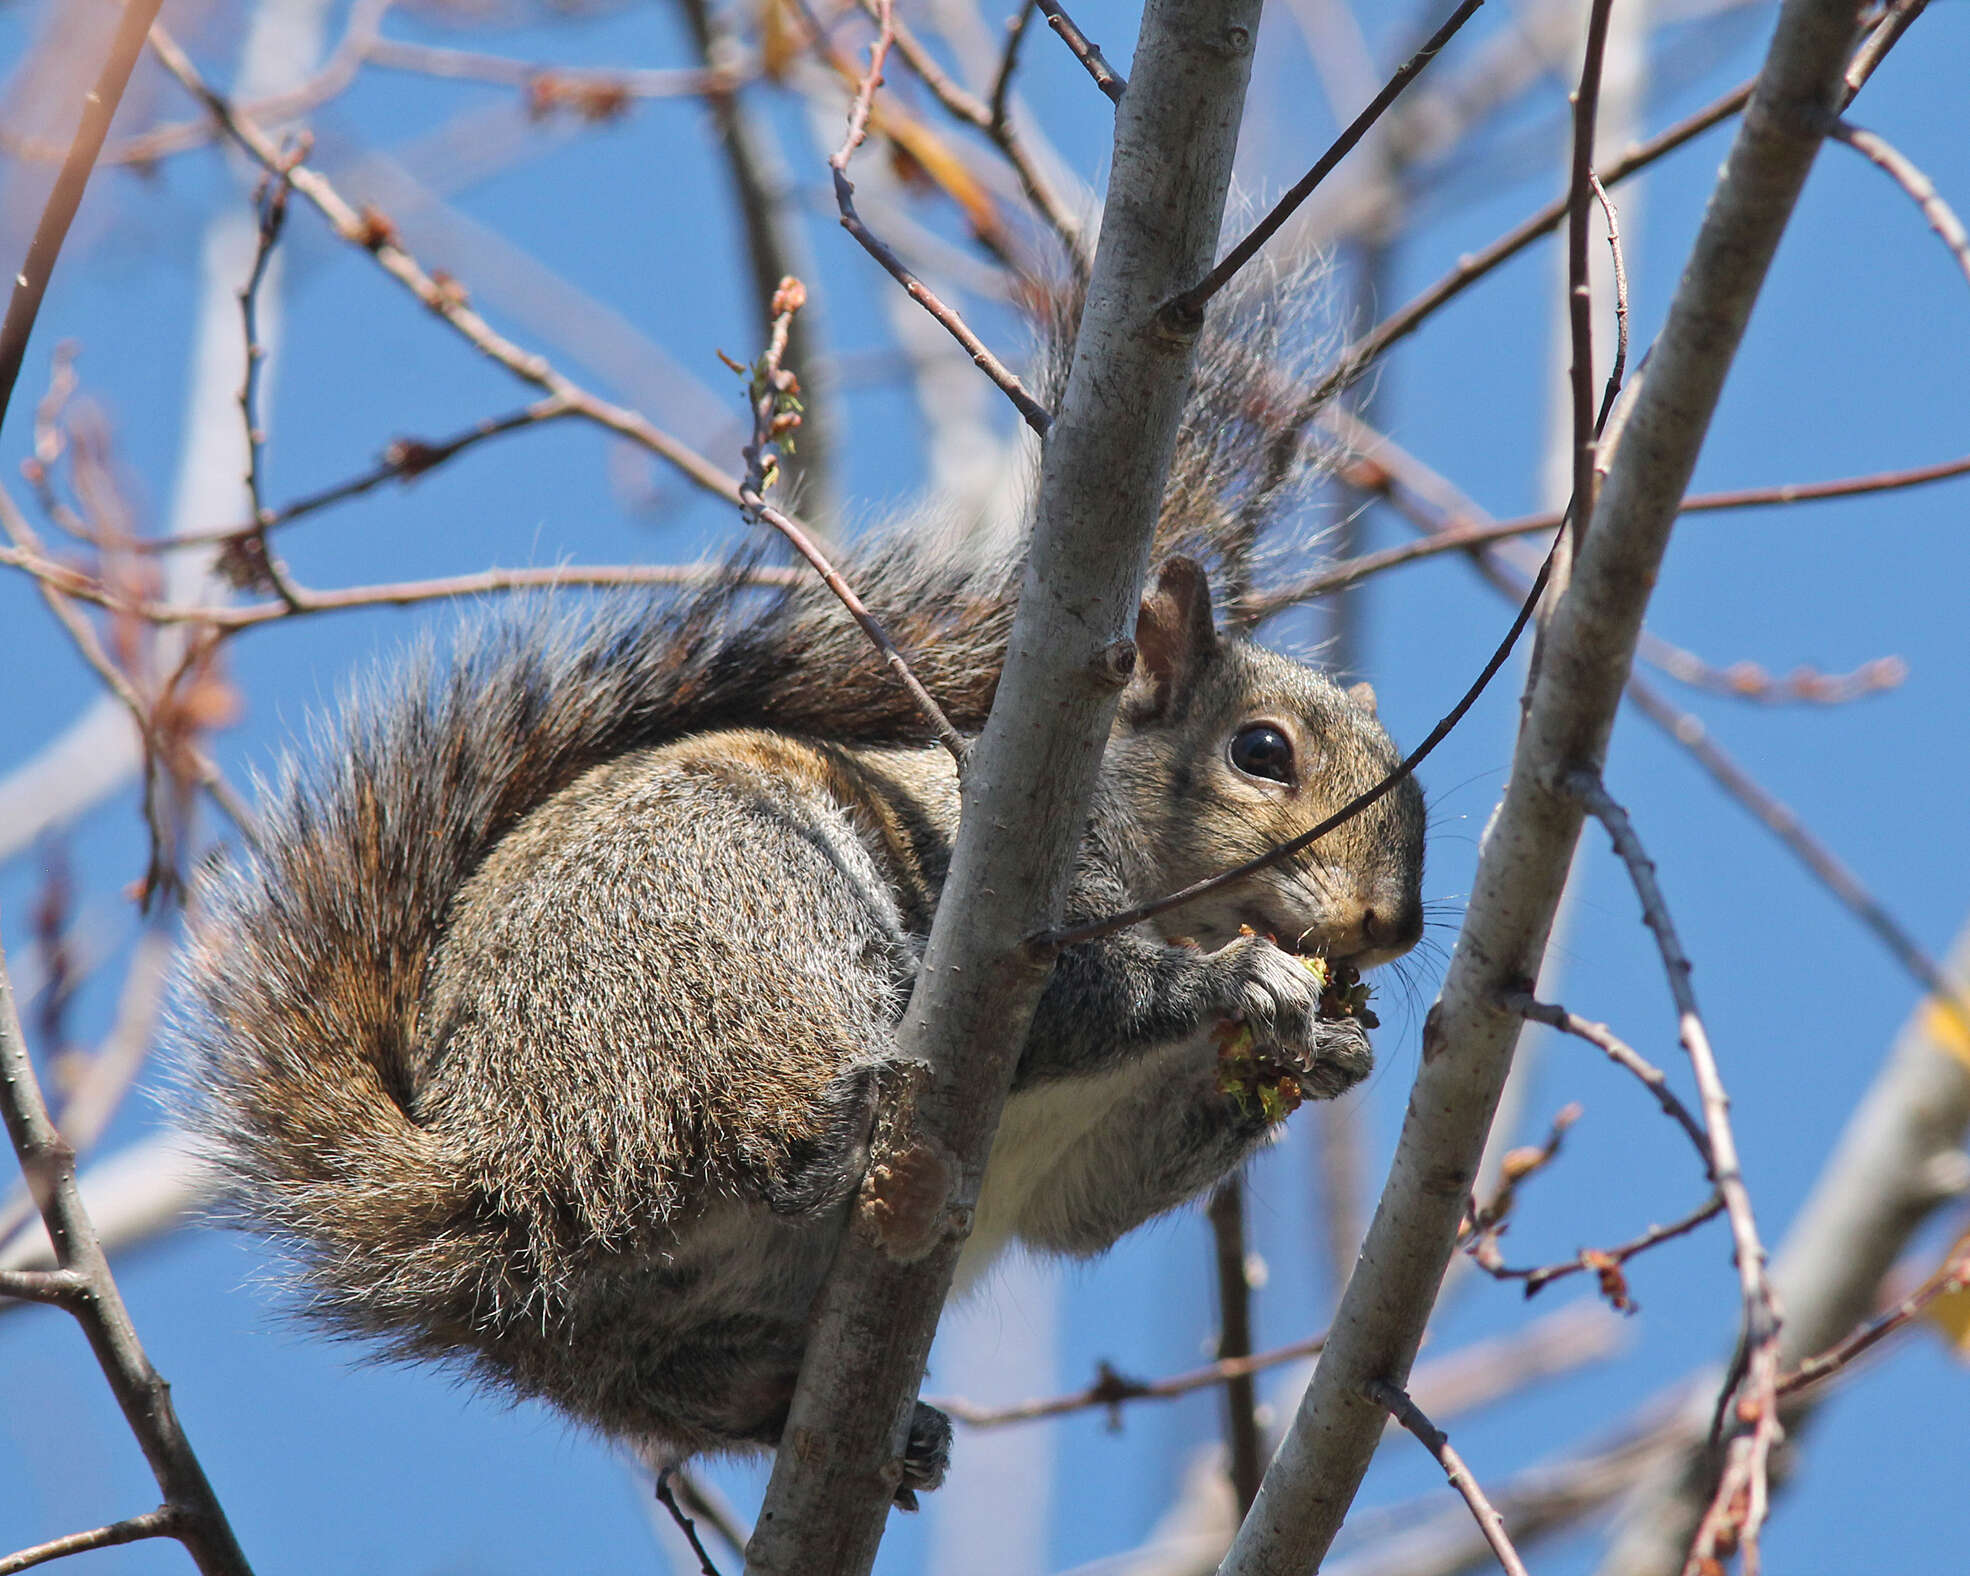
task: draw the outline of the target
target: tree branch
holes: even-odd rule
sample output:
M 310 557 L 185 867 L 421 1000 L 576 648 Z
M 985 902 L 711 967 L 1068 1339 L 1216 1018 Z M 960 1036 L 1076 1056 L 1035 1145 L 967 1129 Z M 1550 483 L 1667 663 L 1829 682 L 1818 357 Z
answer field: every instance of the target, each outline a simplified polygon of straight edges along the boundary
M 102 69 L 85 97 L 78 128 L 42 213 L 26 257 L 15 276 L 4 321 L 0 321 L 0 422 L 4 421 L 39 309 L 55 264 L 148 31 L 160 7 L 161 0 L 124 0 L 123 13 Z
M 1464 1498 L 1486 1541 L 1509 1576 L 1529 1576 L 1498 1514 L 1443 1432 L 1431 1423 L 1404 1390 L 1383 1381 L 1373 1381 L 1367 1389 L 1368 1398 L 1383 1407 L 1427 1448 L 1445 1471 L 1448 1482 Z
M 73 1152 L 53 1126 L 23 1039 L 4 960 L 0 956 L 0 1113 L 56 1251 L 58 1269 L 87 1283 L 69 1306 L 84 1332 L 127 1423 L 149 1462 L 173 1524 L 167 1530 L 183 1544 L 204 1576 L 251 1576 L 250 1568 L 175 1413 L 168 1386 L 151 1364 L 132 1325 L 77 1187 Z
M 1788 1313 L 1778 1349 L 1782 1366 L 1796 1368 L 1840 1343 L 1874 1315 L 1880 1287 L 1908 1240 L 1938 1207 L 1963 1196 L 1970 1177 L 1960 1146 L 1970 1126 L 1970 1030 L 1934 997 L 1917 1004 L 1774 1256 L 1771 1279 Z M 1699 1437 L 1645 1477 L 1623 1510 L 1620 1531 L 1600 1569 L 1603 1576 L 1670 1576 L 1679 1571 L 1715 1483 L 1717 1461 Z M 1784 1397 L 1779 1416 L 1795 1443 L 1829 1390 L 1815 1387 Z M 1960 980 L 1970 973 L 1970 925 L 1965 925 L 1950 953 L 1946 974 Z
M 85 1531 L 66 1535 L 0 1558 L 0 1576 L 10 1576 L 48 1562 L 76 1554 L 153 1538 L 177 1536 L 181 1517 L 167 1505 L 149 1512 Z
M 1851 0 L 1789 0 L 1640 388 L 1609 435 L 1614 454 L 1567 591 L 1553 611 L 1503 802 L 1487 833 L 1464 926 L 1441 993 L 1425 1025 L 1422 1064 L 1386 1190 L 1321 1362 L 1222 1572 L 1239 1576 L 1317 1568 L 1350 1505 L 1378 1437 L 1380 1412 L 1362 1393 L 1372 1380 L 1405 1381 L 1449 1256 L 1522 1020 L 1499 1010 L 1498 995 L 1534 980 L 1579 834 L 1582 811 L 1561 785 L 1566 773 L 1602 760 L 1667 538 L 1753 302 L 1830 119 L 1859 17 Z
M 922 1068 L 889 1103 L 861 1195 L 813 1317 L 799 1385 L 747 1562 L 753 1576 L 824 1576 L 868 1569 L 900 1474 L 900 1457 L 941 1300 L 951 1281 L 1023 1034 L 1047 975 L 1051 955 L 1024 942 L 1058 916 L 1119 690 L 1133 663 L 1132 632 L 1160 497 L 1188 384 L 1195 339 L 1171 336 L 1156 323 L 1156 306 L 1206 267 L 1218 233 L 1260 13 L 1256 0 L 1152 0 L 1144 17 L 1131 86 L 1118 116 L 1114 170 L 1089 296 L 1064 397 L 1046 447 L 1032 544 L 998 698 L 966 775 L 960 836 L 898 1044 L 901 1066 Z

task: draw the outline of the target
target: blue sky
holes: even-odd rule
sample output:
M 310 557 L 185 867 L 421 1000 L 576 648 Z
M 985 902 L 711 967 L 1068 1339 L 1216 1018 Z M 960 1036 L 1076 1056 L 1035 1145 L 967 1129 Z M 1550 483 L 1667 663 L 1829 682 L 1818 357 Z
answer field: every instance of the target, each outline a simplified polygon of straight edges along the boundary
M 376 1366 L 285 1321 L 257 1245 L 202 1230 L 139 1251 L 118 1267 L 136 1318 L 247 1548 L 266 1572 L 508 1573 L 666 1569 L 638 1487 L 601 1446 L 537 1407 L 506 1408 L 439 1373 Z M 1969 481 L 1890 496 L 1686 520 L 1671 550 L 1650 627 L 1714 660 L 1843 671 L 1892 652 L 1911 668 L 1899 690 L 1842 708 L 1766 707 L 1680 692 L 1717 738 L 1834 845 L 1932 952 L 1942 952 L 1970 908 L 1964 530 Z M 499 152 L 520 119 L 503 89 L 374 71 L 314 120 L 324 163 L 347 170 L 365 149 L 390 151 L 483 225 L 659 344 L 708 394 L 646 372 L 639 386 L 601 349 L 566 350 L 521 259 L 473 250 L 464 226 L 436 229 L 426 261 L 456 266 L 497 321 L 612 393 L 667 401 L 657 414 L 736 467 L 737 386 L 712 352 L 752 353 L 743 274 L 701 111 L 689 101 L 647 104 L 616 127 L 546 126 L 517 158 Z M 1908 982 L 1770 839 L 1637 716 L 1622 719 L 1607 774 L 1661 865 L 1732 1093 L 1746 1171 L 1768 1240 L 1779 1238 L 1915 996 Z M 1823 155 L 1774 268 L 1697 474 L 1698 489 L 1836 477 L 1970 452 L 1970 287 L 1905 196 L 1849 151 Z M 297 527 L 282 540 L 301 579 L 325 587 L 513 564 L 688 559 L 739 529 L 733 517 L 592 432 L 570 424 L 528 433 Z M 106 409 L 140 518 L 161 530 L 179 457 L 202 235 L 216 214 L 243 209 L 246 177 L 210 151 L 173 159 L 149 179 L 108 171 L 93 188 L 32 344 L 22 398 L 38 396 L 56 340 L 77 339 L 85 390 Z M 526 398 L 300 210 L 290 224 L 269 415 L 271 496 L 279 502 L 352 473 L 396 435 L 438 436 Z M 889 1538 L 881 1570 L 1064 1570 L 1139 1542 L 1177 1488 L 1190 1450 L 1217 1433 L 1216 1397 L 1130 1409 L 1118 1433 L 1093 1414 L 1007 1436 L 960 1435 L 954 1486 Z M 1773 1570 L 1950 1569 L 1969 1537 L 1970 1375 L 1919 1331 L 1827 1406 L 1767 1540 Z M 1099 1358 L 1141 1375 L 1194 1367 L 1213 1328 L 1206 1227 L 1192 1214 L 1152 1226 L 1094 1265 L 1014 1266 L 949 1323 L 926 1390 L 1002 1401 L 1087 1383 Z M 1395 438 L 1501 517 L 1539 507 L 1556 273 L 1549 247 L 1517 260 L 1428 326 L 1381 374 L 1374 415 Z M 155 1493 L 75 1330 L 36 1309 L 0 1316 L 0 1542 L 11 1547 L 149 1507 Z M 1726 1351 L 1736 1307 L 1722 1224 L 1638 1262 L 1622 1357 L 1453 1422 L 1457 1446 L 1486 1482 L 1599 1434 L 1695 1363 Z M 1530 1187 L 1506 1245 L 1520 1263 L 1620 1240 L 1701 1200 L 1703 1179 L 1644 1095 L 1578 1047 L 1543 1043 L 1522 1123 L 1531 1137 L 1570 1099 L 1587 1107 L 1557 1168 Z M 1377 1075 L 1354 1097 L 1381 1175 L 1416 1061 L 1417 1036 L 1509 756 L 1515 685 L 1510 671 L 1425 769 L 1434 826 L 1426 893 L 1446 928 L 1384 993 Z M 1359 661 L 1398 740 L 1417 740 L 1460 692 L 1511 616 L 1462 563 L 1432 560 L 1368 588 Z M 874 268 L 819 210 L 807 227 L 833 343 L 865 376 L 845 395 L 846 494 L 861 519 L 906 508 L 926 480 L 922 422 L 906 389 L 880 377 L 897 344 Z M 236 780 L 266 765 L 355 669 L 460 616 L 448 608 L 327 617 L 246 635 L 230 654 L 246 711 L 213 747 Z M 1381 288 L 1392 306 L 1555 192 L 1563 84 L 1542 82 L 1503 131 L 1423 197 Z M 1547 989 L 1681 1072 L 1666 991 L 1626 881 L 1591 832 Z M 1970 6 L 1938 0 L 1853 109 L 1918 162 L 1959 211 L 1970 206 L 1962 85 L 1970 53 Z M 1270 1276 L 1256 1303 L 1262 1345 L 1318 1329 L 1327 1308 L 1305 1115 L 1254 1176 L 1252 1230 Z M 0 775 L 53 738 L 97 690 L 22 579 L 0 575 Z M 1678 153 L 1623 203 L 1637 352 L 1661 318 L 1729 129 Z M 401 15 L 389 34 L 544 61 L 668 66 L 687 54 L 670 8 L 454 31 Z M 1289 182 L 1332 132 L 1295 32 L 1275 5 L 1264 36 L 1240 180 L 1259 191 Z M 1717 22 L 1666 22 L 1641 120 L 1653 131 L 1753 70 L 1772 14 L 1755 7 Z M 122 890 L 144 858 L 132 792 L 86 814 L 67 838 L 88 916 L 119 962 L 135 926 Z M 1106 105 L 1044 32 L 1027 41 L 1026 98 L 1073 167 L 1094 176 L 1106 161 Z M 1556 1286 L 1529 1311 L 1512 1289 L 1467 1282 L 1433 1333 L 1432 1354 L 1508 1329 L 1578 1293 Z M 1422 1452 L 1396 1447 L 1374 1469 L 1364 1505 L 1442 1490 Z M 33 856 L 0 867 L 0 935 L 17 957 L 41 874 Z M 795 106 L 767 99 L 802 189 L 824 190 L 816 136 Z M 174 1547 L 147 1546 L 90 1556 L 106 1572 L 185 1569 Z M 1121 63 L 1132 14 L 1089 4 L 1080 20 Z M 84 994 L 71 1032 L 94 1040 L 114 1013 L 114 987 Z M 43 13 L 0 12 L 0 53 L 21 59 Z M 1592 1538 L 1541 1548 L 1539 1572 L 1591 1569 Z M 231 24 L 188 33 L 206 70 L 224 76 Z M 33 207 L 13 176 L 0 233 L 19 251 Z M 0 441 L 8 486 L 29 441 L 19 398 Z M 713 1477 L 749 1514 L 762 1477 L 723 1467 Z M 138 1099 L 111 1131 L 112 1148 L 156 1120 Z M 1004 311 L 974 308 L 996 343 L 1017 342 Z M 1509 18 L 1496 7 L 1457 48 L 1497 37 Z M 1405 539 L 1400 522 L 1372 514 L 1372 545 Z

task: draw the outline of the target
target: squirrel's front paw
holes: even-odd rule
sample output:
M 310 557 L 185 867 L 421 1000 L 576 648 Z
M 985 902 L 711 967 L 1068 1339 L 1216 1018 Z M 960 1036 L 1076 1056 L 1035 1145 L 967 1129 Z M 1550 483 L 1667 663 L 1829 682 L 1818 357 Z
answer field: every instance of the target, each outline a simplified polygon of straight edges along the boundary
M 1247 935 L 1221 949 L 1208 961 L 1224 970 L 1221 984 L 1223 1012 L 1236 1028 L 1220 1038 L 1220 1086 L 1228 1091 L 1254 1096 L 1269 1120 L 1276 1120 L 1297 1104 L 1299 1095 L 1331 1099 L 1360 1081 L 1372 1067 L 1372 1052 L 1363 1025 L 1353 1017 L 1320 1018 L 1320 1003 L 1327 976 L 1261 936 Z
M 1372 1049 L 1364 1026 L 1355 1017 L 1317 1022 L 1317 1044 L 1315 1053 L 1308 1065 L 1297 1070 L 1297 1077 L 1306 1095 L 1316 1099 L 1331 1099 L 1350 1089 L 1373 1069 Z
M 1218 976 L 1214 1003 L 1223 1017 L 1249 1028 L 1253 1048 L 1297 1071 L 1318 1059 L 1321 1035 L 1317 1017 L 1322 984 L 1303 963 L 1263 936 L 1245 935 L 1212 953 L 1207 961 Z

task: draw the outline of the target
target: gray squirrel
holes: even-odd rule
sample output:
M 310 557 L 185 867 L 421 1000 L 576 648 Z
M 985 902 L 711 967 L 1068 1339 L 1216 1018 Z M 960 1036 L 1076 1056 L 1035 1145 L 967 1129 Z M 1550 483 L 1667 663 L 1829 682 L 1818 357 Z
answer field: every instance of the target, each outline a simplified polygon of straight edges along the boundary
M 957 827 L 955 770 L 907 694 L 823 587 L 759 590 L 739 565 L 680 597 L 622 594 L 518 607 L 374 679 L 269 791 L 255 852 L 208 871 L 194 901 L 177 1014 L 190 1121 L 226 1174 L 236 1214 L 295 1254 L 310 1314 L 406 1358 L 462 1360 L 482 1379 L 626 1441 L 654 1465 L 778 1443 L 803 1351 L 806 1315 L 842 1230 Z M 1024 1046 L 959 1275 L 965 1282 L 1009 1243 L 1083 1256 L 1213 1186 L 1266 1140 L 1277 1111 L 1220 1086 L 1218 1031 L 1238 1022 L 1307 1096 L 1333 1097 L 1367 1074 L 1372 1054 L 1359 1021 L 1320 1016 L 1320 987 L 1295 952 L 1367 968 L 1403 953 L 1422 933 L 1423 799 L 1412 779 L 1297 857 L 1159 920 L 1063 950 Z M 1280 307 L 1249 297 L 1212 311 L 1159 525 L 1159 570 L 1137 621 L 1138 666 L 1121 699 L 1065 917 L 1095 919 L 1239 863 L 1317 823 L 1398 763 L 1368 694 L 1215 628 L 1205 557 L 1236 573 L 1304 478 L 1293 403 L 1281 397 Z M 1018 554 L 967 554 L 942 537 L 894 533 L 851 553 L 844 569 L 961 730 L 983 726 L 1009 630 Z M 943 1479 L 949 1422 L 917 1406 L 898 1502 Z

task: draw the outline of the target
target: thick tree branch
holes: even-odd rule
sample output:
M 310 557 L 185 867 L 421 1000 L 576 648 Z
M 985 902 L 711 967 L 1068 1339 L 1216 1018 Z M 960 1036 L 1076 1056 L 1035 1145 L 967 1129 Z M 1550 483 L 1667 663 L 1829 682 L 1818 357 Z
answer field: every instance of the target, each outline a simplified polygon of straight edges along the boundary
M 903 1065 L 922 1069 L 889 1104 L 852 1221 L 816 1310 L 802 1374 L 747 1563 L 754 1576 L 819 1576 L 868 1570 L 900 1472 L 900 1457 L 940 1304 L 953 1275 L 1016 1056 L 1051 960 L 1024 939 L 1057 920 L 1119 690 L 1133 664 L 1132 632 L 1161 493 L 1188 383 L 1194 341 L 1156 323 L 1157 304 L 1206 270 L 1218 234 L 1259 18 L 1258 0 L 1153 0 L 1144 17 L 1129 89 L 1118 116 L 1114 173 L 1073 366 L 1046 448 L 1032 544 L 998 700 L 966 774 L 962 826 L 920 974 L 899 1038 Z
M 1422 1065 L 1386 1191 L 1312 1382 L 1225 1565 L 1227 1576 L 1315 1569 L 1346 1513 L 1379 1437 L 1381 1413 L 1364 1393 L 1371 1382 L 1404 1383 L 1450 1254 L 1522 1020 L 1498 1007 L 1499 994 L 1535 978 L 1579 832 L 1581 809 L 1564 791 L 1564 774 L 1601 762 L 1671 526 L 1759 287 L 1828 125 L 1860 13 L 1852 0 L 1792 0 L 1782 10 L 1772 46 L 1645 375 L 1625 416 L 1609 433 L 1614 455 L 1568 588 L 1549 624 L 1505 796 L 1486 837 L 1465 923 L 1440 996 L 1425 1026 Z

